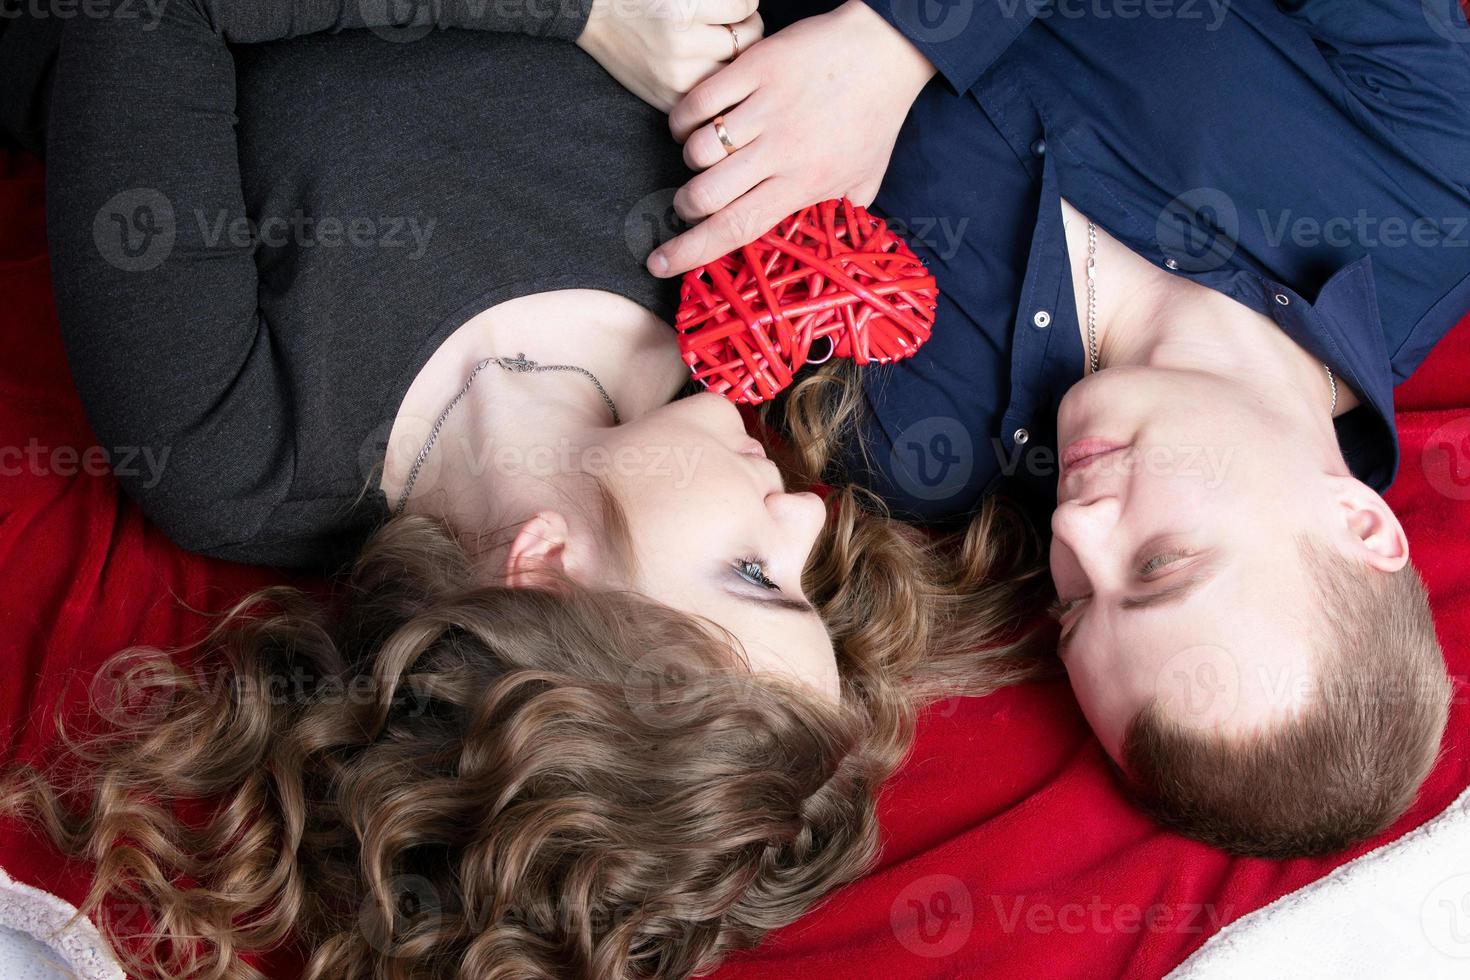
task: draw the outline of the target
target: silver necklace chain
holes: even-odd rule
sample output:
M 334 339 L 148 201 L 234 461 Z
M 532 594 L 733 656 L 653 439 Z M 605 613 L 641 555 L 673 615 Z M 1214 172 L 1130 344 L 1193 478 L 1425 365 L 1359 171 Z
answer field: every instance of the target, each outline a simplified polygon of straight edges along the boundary
M 1086 268 L 1087 306 L 1086 319 L 1089 365 L 1091 373 L 1097 373 L 1100 369 L 1099 353 L 1096 341 L 1096 255 L 1097 236 L 1095 223 L 1089 218 L 1087 222 L 1088 246 Z M 1330 414 L 1334 415 L 1338 402 L 1338 386 L 1330 366 L 1324 363 L 1331 390 L 1331 401 Z
M 492 364 L 513 373 L 573 372 L 585 376 L 595 387 L 609 411 L 615 425 L 621 424 L 621 419 L 614 402 L 599 379 L 587 369 L 573 365 L 544 365 L 529 359 L 522 352 L 513 357 L 490 357 L 477 362 L 460 389 L 437 418 L 426 442 L 414 461 L 394 510 L 395 517 L 403 512 L 421 469 L 432 450 L 445 422 L 453 410 L 469 391 L 475 379 L 484 368 Z
M 1090 371 L 1095 374 L 1100 370 L 1098 349 L 1096 342 L 1096 247 L 1097 241 L 1095 224 L 1090 218 L 1087 223 L 1088 241 L 1088 249 L 1086 265 L 1087 305 L 1086 321 Z

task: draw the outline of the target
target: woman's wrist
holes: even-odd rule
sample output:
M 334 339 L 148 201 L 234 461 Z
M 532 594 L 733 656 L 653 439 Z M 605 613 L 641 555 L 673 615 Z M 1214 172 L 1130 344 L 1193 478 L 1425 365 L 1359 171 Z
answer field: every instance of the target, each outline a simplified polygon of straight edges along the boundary
M 606 9 L 608 0 L 587 0 L 586 4 L 587 14 L 580 32 L 573 40 L 580 47 L 590 52 L 590 47 L 596 46 L 601 27 L 606 18 Z
M 557 0 L 556 13 L 550 20 L 546 36 L 568 40 L 575 43 L 587 29 L 592 19 L 593 9 L 603 0 Z

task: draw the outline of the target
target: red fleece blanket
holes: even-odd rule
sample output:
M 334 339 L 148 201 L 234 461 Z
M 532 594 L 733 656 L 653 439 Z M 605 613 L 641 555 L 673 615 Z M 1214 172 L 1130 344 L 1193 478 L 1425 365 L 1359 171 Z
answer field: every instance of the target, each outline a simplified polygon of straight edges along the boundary
M 1323 875 L 1341 863 L 1426 821 L 1470 784 L 1470 699 L 1465 698 L 1470 643 L 1470 324 L 1467 319 L 1398 393 L 1404 463 L 1390 498 L 1409 530 L 1415 560 L 1427 579 L 1457 692 L 1442 759 L 1412 810 L 1384 837 L 1334 857 L 1280 862 L 1234 858 L 1159 829 L 1122 797 L 1064 682 L 1025 685 L 986 698 L 946 701 L 925 718 L 912 759 L 882 799 L 885 852 L 878 870 L 719 972 L 720 978 L 827 977 L 1160 977 L 1221 926 Z M 3 759 L 36 758 L 52 739 L 51 708 L 60 694 L 84 690 L 84 679 L 104 657 L 130 644 L 173 646 L 197 637 L 205 621 L 189 609 L 216 610 L 280 574 L 186 555 L 165 539 L 117 489 L 83 416 L 59 344 L 45 252 L 41 168 L 31 160 L 0 155 L 0 516 L 0 720 L 7 734 Z M 86 868 L 64 865 L 48 848 L 11 827 L 0 828 L 0 864 L 15 877 L 77 902 L 85 891 Z M 292 976 L 291 957 L 285 953 L 267 965 L 272 976 Z M 149 460 L 116 458 L 113 465 L 147 467 Z

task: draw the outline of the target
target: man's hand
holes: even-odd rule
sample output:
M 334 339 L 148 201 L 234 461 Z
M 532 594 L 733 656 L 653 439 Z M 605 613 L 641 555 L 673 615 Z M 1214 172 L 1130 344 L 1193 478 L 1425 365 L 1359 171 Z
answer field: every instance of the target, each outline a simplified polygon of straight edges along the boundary
M 756 0 L 594 0 L 587 23 L 576 42 L 630 92 L 666 113 L 688 92 L 734 56 L 734 39 L 728 26 L 733 27 L 743 52 L 764 36 Z
M 860 0 L 850 0 L 834 11 L 798 22 L 761 42 L 688 93 L 670 115 L 671 131 L 685 145 L 684 159 L 691 168 L 702 171 L 676 193 L 673 207 L 684 220 L 701 223 L 653 252 L 647 263 L 655 276 L 674 276 L 709 262 L 759 237 L 788 215 L 817 202 L 844 196 L 866 207 L 880 187 L 899 130 L 913 101 L 935 71 L 931 64 L 908 40 Z M 720 114 L 734 151 L 723 147 L 712 119 Z

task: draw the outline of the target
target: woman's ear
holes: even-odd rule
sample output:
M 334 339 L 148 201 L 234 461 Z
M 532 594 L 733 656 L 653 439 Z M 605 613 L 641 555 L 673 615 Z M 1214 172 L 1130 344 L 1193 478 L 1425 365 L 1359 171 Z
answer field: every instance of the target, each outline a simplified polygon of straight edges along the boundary
M 505 568 L 505 584 L 512 588 L 554 588 L 572 574 L 574 563 L 569 558 L 569 551 L 572 547 L 572 531 L 563 515 L 555 511 L 541 511 L 532 516 L 518 530 L 509 548 Z
M 1340 477 L 1335 497 L 1342 526 L 1345 530 L 1346 549 L 1348 556 L 1385 572 L 1396 572 L 1409 562 L 1409 548 L 1406 535 L 1398 518 L 1381 496 L 1359 480 L 1349 477 Z

